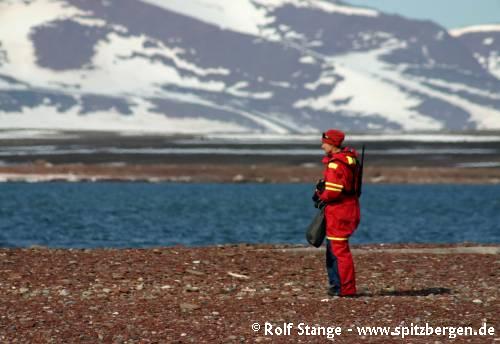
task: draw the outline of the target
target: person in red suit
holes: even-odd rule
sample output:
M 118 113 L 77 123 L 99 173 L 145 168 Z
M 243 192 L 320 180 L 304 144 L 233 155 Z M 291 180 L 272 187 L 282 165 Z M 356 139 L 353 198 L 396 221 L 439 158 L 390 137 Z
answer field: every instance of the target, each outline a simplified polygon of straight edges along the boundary
M 350 237 L 359 225 L 360 217 L 359 194 L 356 190 L 359 186 L 360 170 L 357 152 L 353 148 L 341 146 L 345 136 L 341 130 L 331 129 L 322 134 L 322 148 L 326 154 L 323 159 L 324 169 L 324 178 L 318 182 L 314 198 L 318 206 L 326 206 L 325 212 L 326 226 L 326 265 L 329 282 L 328 294 L 334 296 L 352 296 L 356 295 L 355 273 L 354 264 L 348 241 Z

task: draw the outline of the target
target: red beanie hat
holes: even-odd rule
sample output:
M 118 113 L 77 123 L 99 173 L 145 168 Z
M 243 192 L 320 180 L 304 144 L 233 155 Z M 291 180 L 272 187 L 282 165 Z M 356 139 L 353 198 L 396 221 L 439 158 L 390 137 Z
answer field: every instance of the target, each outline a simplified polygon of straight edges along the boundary
M 329 130 L 323 133 L 322 136 L 322 142 L 333 145 L 333 146 L 340 147 L 345 137 L 345 135 L 342 131 L 334 129 L 329 129 Z

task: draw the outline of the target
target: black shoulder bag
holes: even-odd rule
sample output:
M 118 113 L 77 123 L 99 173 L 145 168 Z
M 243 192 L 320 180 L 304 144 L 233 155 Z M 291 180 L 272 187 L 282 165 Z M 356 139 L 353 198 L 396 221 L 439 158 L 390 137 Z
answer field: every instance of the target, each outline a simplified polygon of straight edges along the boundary
M 326 224 L 324 212 L 326 207 L 322 206 L 308 227 L 306 233 L 306 238 L 308 243 L 318 248 L 322 245 L 326 234 Z

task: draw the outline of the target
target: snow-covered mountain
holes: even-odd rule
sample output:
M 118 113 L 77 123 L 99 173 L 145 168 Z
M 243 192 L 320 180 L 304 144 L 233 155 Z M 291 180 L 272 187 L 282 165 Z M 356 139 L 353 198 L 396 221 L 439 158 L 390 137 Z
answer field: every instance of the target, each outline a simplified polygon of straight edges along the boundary
M 435 23 L 410 19 L 326 0 L 64 0 L 1 0 L 0 5 L 0 128 L 120 130 L 181 133 L 242 133 L 259 132 L 277 134 L 317 132 L 327 127 L 338 127 L 359 132 L 373 130 L 441 130 L 500 129 L 500 74 L 498 64 L 500 32 L 483 36 L 456 30 L 450 33 Z

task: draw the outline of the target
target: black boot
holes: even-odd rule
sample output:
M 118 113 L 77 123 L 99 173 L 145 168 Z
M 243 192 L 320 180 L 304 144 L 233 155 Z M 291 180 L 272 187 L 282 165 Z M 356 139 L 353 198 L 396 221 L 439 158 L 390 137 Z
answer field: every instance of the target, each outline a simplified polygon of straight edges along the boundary
M 338 287 L 334 286 L 330 286 L 327 292 L 327 294 L 330 296 L 340 296 L 340 292 Z

